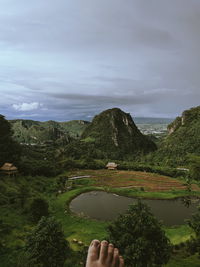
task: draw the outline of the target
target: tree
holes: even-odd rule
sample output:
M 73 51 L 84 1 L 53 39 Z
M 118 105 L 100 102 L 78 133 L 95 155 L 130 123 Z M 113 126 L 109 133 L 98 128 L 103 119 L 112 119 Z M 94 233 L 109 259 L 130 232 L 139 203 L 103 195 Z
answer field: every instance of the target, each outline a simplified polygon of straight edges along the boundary
M 167 263 L 170 257 L 171 249 L 171 245 L 169 239 L 165 235 L 164 231 L 161 224 L 154 216 L 151 212 L 149 207 L 145 204 L 139 201 L 136 205 L 131 205 L 125 214 L 121 215 L 108 227 L 109 239 L 115 246 L 119 248 L 121 254 L 124 256 L 126 265 L 132 267 L 160 266 L 163 264 Z
M 19 198 L 21 208 L 24 208 L 25 202 L 26 204 L 26 200 L 29 198 L 30 194 L 30 189 L 26 186 L 22 184 L 19 186 L 18 195 L 18 200 Z
M 200 207 L 199 205 L 198 210 L 194 215 L 193 213 L 192 219 L 188 221 L 189 226 L 193 229 L 195 233 L 195 237 L 191 237 L 193 238 L 188 242 L 188 247 L 189 251 L 193 254 L 197 252 L 199 255 L 200 257 Z
M 36 198 L 35 200 L 34 198 L 30 206 L 30 212 L 31 220 L 36 223 L 40 220 L 42 216 L 47 216 L 49 215 L 49 211 L 48 210 L 49 206 L 47 201 L 41 198 Z
M 200 180 L 200 156 L 192 155 L 191 154 L 187 157 L 189 157 L 189 173 L 191 178 L 196 180 Z
M 32 232 L 28 237 L 25 249 L 25 253 L 30 261 L 36 265 L 42 267 L 63 267 L 66 259 L 70 252 L 68 241 L 65 239 L 64 234 L 59 223 L 57 223 L 53 217 L 42 217 L 42 218 Z
M 20 145 L 12 139 L 12 132 L 11 127 L 9 123 L 2 114 L 1 116 L 0 114 L 0 165 L 1 165 L 7 161 L 10 162 L 18 162 L 21 151 Z

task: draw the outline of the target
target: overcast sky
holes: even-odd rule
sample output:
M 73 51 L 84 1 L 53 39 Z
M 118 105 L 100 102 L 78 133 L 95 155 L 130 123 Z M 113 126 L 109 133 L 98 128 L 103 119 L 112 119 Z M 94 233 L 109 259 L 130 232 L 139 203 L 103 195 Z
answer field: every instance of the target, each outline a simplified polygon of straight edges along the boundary
M 0 0 L 0 113 L 9 118 L 22 118 L 38 120 L 60 120 L 85 119 L 90 120 L 94 115 L 107 108 L 118 107 L 129 113 L 134 117 L 138 116 L 155 117 L 174 117 L 181 114 L 183 110 L 200 104 L 200 0 L 28 0 Z

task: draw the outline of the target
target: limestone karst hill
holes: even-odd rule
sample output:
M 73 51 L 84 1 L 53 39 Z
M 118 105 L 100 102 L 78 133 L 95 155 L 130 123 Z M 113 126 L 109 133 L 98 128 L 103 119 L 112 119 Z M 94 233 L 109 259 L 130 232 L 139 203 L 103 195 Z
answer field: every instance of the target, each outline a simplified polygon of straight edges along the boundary
M 178 164 L 184 164 L 187 159 L 187 155 L 190 153 L 200 155 L 200 106 L 199 106 L 186 110 L 185 110 L 180 117 L 177 117 L 172 123 L 168 125 L 168 135 L 162 143 L 157 153 L 159 153 L 162 158 L 169 159 L 174 162 Z
M 143 135 L 139 130 L 135 124 L 130 114 L 124 112 L 118 108 L 113 108 L 105 111 L 94 117 L 93 121 L 88 126 L 83 133 L 81 137 L 83 141 L 93 143 L 95 147 L 100 150 L 105 152 L 109 156 L 118 155 L 122 156 L 125 155 L 129 155 L 145 153 L 156 150 L 156 146 L 148 137 Z

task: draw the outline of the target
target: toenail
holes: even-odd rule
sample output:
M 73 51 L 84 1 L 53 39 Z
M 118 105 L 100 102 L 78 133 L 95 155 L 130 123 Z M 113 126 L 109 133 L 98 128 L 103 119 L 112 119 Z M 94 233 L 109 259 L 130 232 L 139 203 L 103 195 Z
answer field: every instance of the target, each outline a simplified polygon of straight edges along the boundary
M 100 241 L 98 240 L 93 240 L 92 243 L 93 246 L 97 247 L 99 245 Z
M 113 247 L 115 246 L 111 243 L 110 242 L 109 246 Z
M 120 251 L 116 248 L 115 247 L 115 252 L 118 253 Z
M 107 246 L 108 244 L 109 243 L 105 240 L 104 239 L 101 243 L 103 244 L 101 245 Z

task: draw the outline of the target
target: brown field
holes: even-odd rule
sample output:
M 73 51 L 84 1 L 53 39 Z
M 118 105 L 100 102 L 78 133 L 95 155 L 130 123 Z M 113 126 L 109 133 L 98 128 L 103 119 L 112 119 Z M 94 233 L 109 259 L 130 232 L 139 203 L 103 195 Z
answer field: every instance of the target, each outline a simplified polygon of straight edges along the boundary
M 152 192 L 163 192 L 173 190 L 187 190 L 186 186 L 184 185 L 184 181 L 177 179 L 152 173 L 135 171 L 110 170 L 80 170 L 78 171 L 74 171 L 70 172 L 70 177 L 74 176 L 89 175 L 92 177 L 86 179 L 91 179 L 91 185 L 99 186 L 103 186 L 127 188 L 139 188 L 143 187 L 145 191 Z M 196 191 L 200 191 L 200 188 L 195 184 L 192 185 L 192 190 Z

